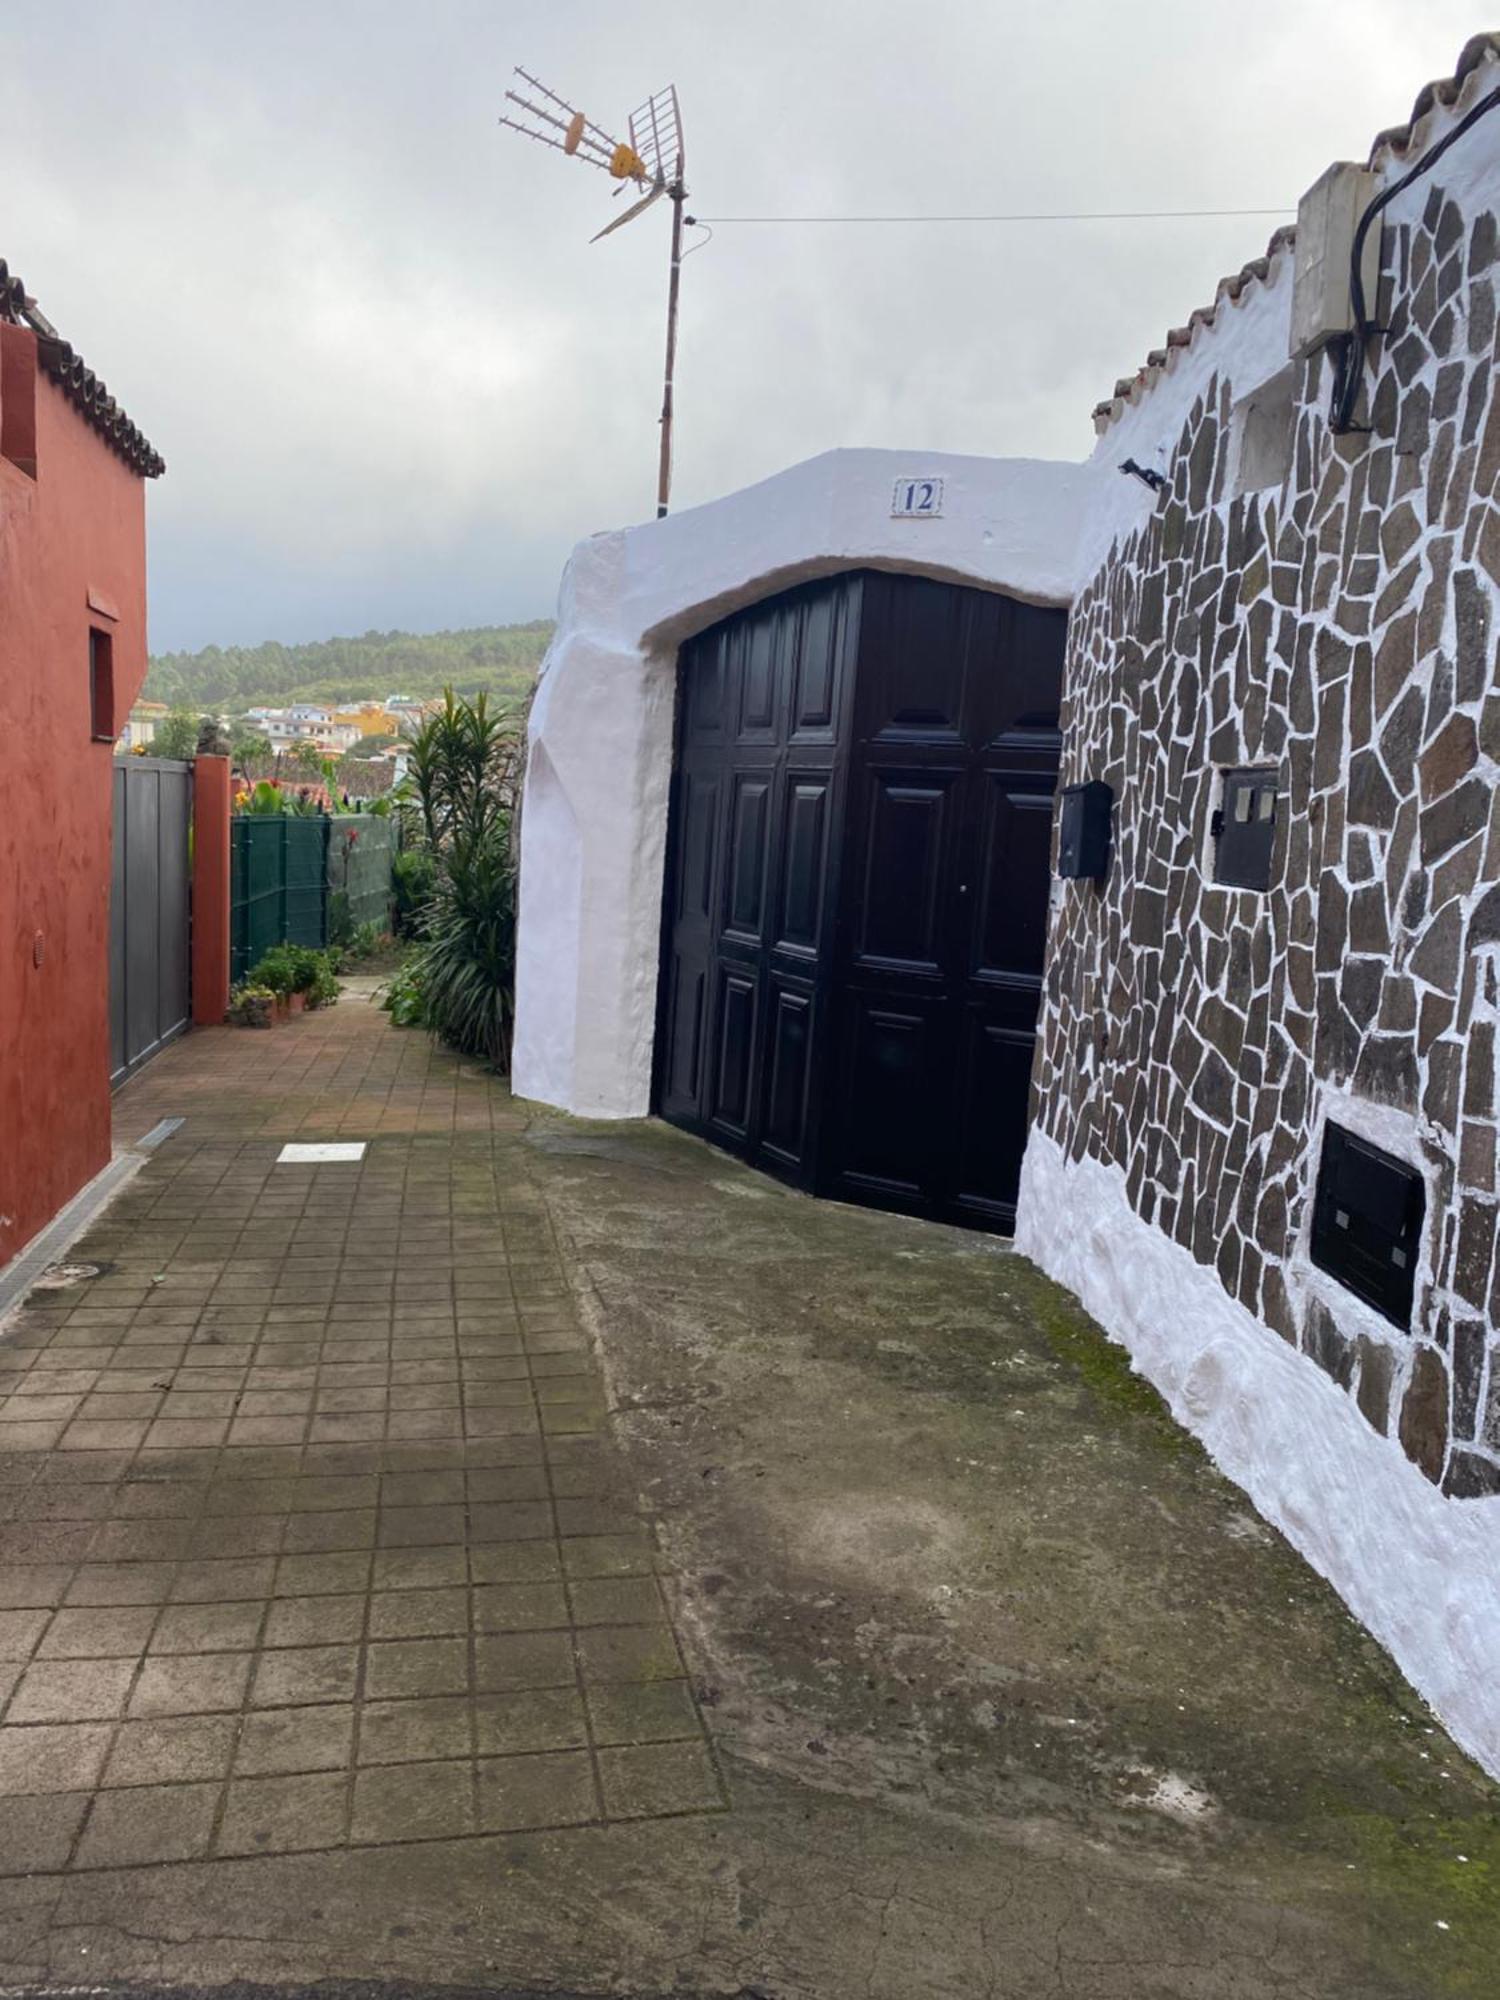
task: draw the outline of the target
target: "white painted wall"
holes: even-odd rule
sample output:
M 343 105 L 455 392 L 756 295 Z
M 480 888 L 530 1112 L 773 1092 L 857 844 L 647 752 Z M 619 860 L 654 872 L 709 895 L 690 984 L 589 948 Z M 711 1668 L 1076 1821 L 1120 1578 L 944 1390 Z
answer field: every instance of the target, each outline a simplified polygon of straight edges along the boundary
M 677 648 L 684 639 L 742 606 L 814 577 L 862 566 L 914 572 L 1001 590 L 1036 603 L 1066 604 L 1072 597 L 1079 531 L 1094 473 L 1083 465 L 852 449 L 828 453 L 718 501 L 644 526 L 599 535 L 577 546 L 564 577 L 555 638 L 544 663 L 530 724 L 530 766 L 523 817 L 514 1081 L 517 1093 L 588 1117 L 639 1117 L 649 1110 L 667 808 L 671 772 Z M 938 519 L 896 520 L 890 516 L 896 480 L 915 476 L 943 478 L 943 513 Z
M 1119 1168 L 1091 1159 L 1067 1160 L 1054 1140 L 1033 1127 L 1023 1165 L 1016 1246 L 1080 1298 L 1227 1474 L 1339 1594 L 1394 1658 L 1463 1748 L 1493 1773 L 1500 1773 L 1500 1500 L 1447 1500 L 1399 1450 L 1367 1424 L 1350 1395 L 1226 1294 L 1213 1271 L 1134 1212 Z

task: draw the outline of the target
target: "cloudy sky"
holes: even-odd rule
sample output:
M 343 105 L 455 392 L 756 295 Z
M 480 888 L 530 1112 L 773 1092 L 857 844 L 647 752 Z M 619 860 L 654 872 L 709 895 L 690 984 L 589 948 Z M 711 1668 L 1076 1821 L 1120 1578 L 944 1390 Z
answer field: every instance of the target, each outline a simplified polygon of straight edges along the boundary
M 401 627 L 421 630 L 549 615 L 566 549 L 582 535 L 653 511 L 667 237 L 661 209 L 602 245 L 587 238 L 617 210 L 607 179 L 496 126 L 510 67 L 519 60 L 612 128 L 653 88 L 674 79 L 685 106 L 692 210 L 703 217 L 1290 206 L 1331 158 L 1360 156 L 1483 22 L 1453 0 L 1158 0 L 1141 10 L 1110 0 L 752 0 L 432 0 L 74 1 L 65 9 L 0 8 L 0 251 L 168 459 L 150 494 L 152 645 L 159 650 Z M 1078 457 L 1091 449 L 1090 406 L 1230 271 L 1260 251 L 1276 217 L 1008 226 L 774 226 L 724 221 L 684 269 L 675 506 L 695 504 L 836 444 Z

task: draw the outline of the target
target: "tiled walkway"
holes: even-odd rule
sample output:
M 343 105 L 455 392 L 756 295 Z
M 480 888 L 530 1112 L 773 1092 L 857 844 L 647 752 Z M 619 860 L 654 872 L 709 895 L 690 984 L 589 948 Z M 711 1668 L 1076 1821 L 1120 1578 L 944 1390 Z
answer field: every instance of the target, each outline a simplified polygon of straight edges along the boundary
M 0 1873 L 97 1869 L 195 1858 L 419 1840 L 723 1809 L 724 1797 L 654 1571 L 654 1556 L 607 1440 L 601 1387 L 504 1087 L 389 1024 L 354 994 L 333 1010 L 265 1032 L 196 1033 L 131 1084 L 118 1103 L 117 1134 L 138 1135 L 166 1114 L 187 1118 L 69 1257 L 98 1271 L 34 1293 L 0 1338 Z M 277 1151 L 287 1137 L 369 1139 L 358 1165 L 277 1165 Z

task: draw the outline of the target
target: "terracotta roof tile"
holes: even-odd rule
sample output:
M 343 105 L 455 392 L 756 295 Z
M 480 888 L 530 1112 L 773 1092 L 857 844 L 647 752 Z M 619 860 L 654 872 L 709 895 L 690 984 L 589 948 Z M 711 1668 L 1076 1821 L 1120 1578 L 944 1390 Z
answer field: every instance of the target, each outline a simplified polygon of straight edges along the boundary
M 1102 432 L 1120 413 L 1120 405 L 1146 393 L 1170 362 L 1173 351 L 1190 347 L 1199 330 L 1213 326 L 1224 303 L 1237 304 L 1250 288 L 1265 281 L 1283 254 L 1295 244 L 1295 227 L 1285 225 L 1272 235 L 1266 253 L 1220 281 L 1212 303 L 1195 311 L 1184 326 L 1168 331 L 1164 347 L 1152 351 L 1136 374 L 1117 380 L 1112 396 L 1097 404 L 1092 413 L 1097 431 Z M 1473 37 L 1463 48 L 1453 76 L 1427 84 L 1418 94 L 1410 120 L 1377 135 L 1368 161 L 1373 168 L 1388 156 L 1402 157 L 1428 135 L 1420 129 L 1435 110 L 1448 110 L 1457 104 L 1472 76 L 1487 65 L 1500 60 L 1500 33 L 1488 32 Z
M 157 477 L 166 469 L 164 460 L 125 413 L 103 383 L 37 309 L 20 278 L 11 272 L 5 260 L 0 258 L 0 320 L 30 327 L 37 335 L 39 364 L 88 422 L 132 469 L 144 477 Z

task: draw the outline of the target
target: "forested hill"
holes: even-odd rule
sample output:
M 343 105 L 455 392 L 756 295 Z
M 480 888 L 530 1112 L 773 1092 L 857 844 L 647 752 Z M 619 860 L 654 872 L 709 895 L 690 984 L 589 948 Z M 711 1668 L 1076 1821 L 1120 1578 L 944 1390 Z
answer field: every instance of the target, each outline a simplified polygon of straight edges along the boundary
M 468 696 L 485 690 L 499 700 L 513 700 L 528 693 L 553 629 L 551 621 L 415 635 L 395 631 L 297 645 L 268 642 L 252 648 L 211 646 L 195 653 L 173 653 L 152 657 L 144 696 L 185 710 L 236 713 L 252 706 L 277 706 L 295 700 L 346 703 L 365 697 L 384 698 L 396 692 L 422 698 L 438 695 L 448 686 Z

